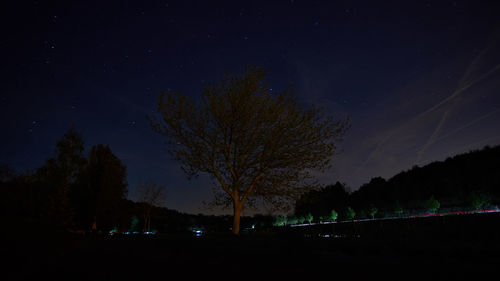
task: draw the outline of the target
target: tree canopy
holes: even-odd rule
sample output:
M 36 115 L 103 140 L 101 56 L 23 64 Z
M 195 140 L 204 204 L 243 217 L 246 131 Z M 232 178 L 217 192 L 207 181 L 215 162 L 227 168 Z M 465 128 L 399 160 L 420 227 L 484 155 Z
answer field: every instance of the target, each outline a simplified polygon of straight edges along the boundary
M 216 204 L 224 206 L 233 206 L 234 214 L 233 233 L 239 233 L 239 216 L 245 203 L 254 204 L 257 200 L 278 208 L 284 208 L 305 191 L 318 185 L 311 173 L 314 170 L 323 171 L 331 165 L 332 156 L 336 153 L 338 144 L 349 126 L 348 120 L 336 120 L 326 115 L 323 109 L 315 105 L 307 106 L 298 102 L 290 88 L 274 95 L 264 79 L 267 72 L 258 67 L 248 67 L 242 75 L 225 76 L 220 83 L 205 84 L 201 102 L 196 102 L 188 96 L 170 91 L 162 93 L 159 98 L 158 114 L 150 117 L 152 128 L 167 138 L 170 154 L 181 163 L 183 170 L 191 177 L 203 172 L 210 175 L 216 185 Z
M 118 219 L 120 204 L 126 198 L 128 190 L 127 191 L 126 169 L 125 165 L 114 154 L 108 145 L 99 144 L 92 147 L 88 159 L 88 165 L 86 166 L 84 178 L 82 180 L 84 197 L 88 199 L 84 201 L 88 207 L 86 215 L 89 220 L 93 223 L 98 223 L 110 229 L 114 225 L 115 225 Z

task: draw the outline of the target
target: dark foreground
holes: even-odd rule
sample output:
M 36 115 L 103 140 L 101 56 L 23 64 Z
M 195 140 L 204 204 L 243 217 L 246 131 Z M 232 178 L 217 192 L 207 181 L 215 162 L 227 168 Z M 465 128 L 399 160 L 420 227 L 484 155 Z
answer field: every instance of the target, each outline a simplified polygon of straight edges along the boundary
M 477 277 L 498 272 L 500 261 L 496 246 L 490 250 L 479 242 L 475 245 L 459 244 L 443 241 L 419 241 L 412 245 L 402 246 L 384 242 L 350 238 L 334 239 L 303 239 L 296 237 L 280 237 L 272 236 L 242 237 L 217 236 L 213 237 L 143 237 L 64 241 L 65 245 L 56 245 L 62 241 L 47 242 L 43 245 L 31 245 L 31 249 L 25 249 L 10 256 L 7 280 L 100 280 L 146 280 L 160 278 L 178 280 L 179 275 L 188 280 L 215 278 L 231 279 L 235 277 L 246 280 L 276 277 L 282 278 L 295 277 L 311 278 L 327 275 L 333 278 L 340 277 L 351 280 L 362 280 L 366 277 L 399 277 L 405 279 L 415 277 L 422 277 L 426 280 L 445 280 L 456 279 L 461 280 L 464 276 Z
M 276 233 L 261 233 L 236 237 L 226 234 L 216 234 L 198 237 L 188 235 L 126 236 L 81 237 L 68 235 L 42 235 L 24 234 L 17 238 L 11 236 L 4 239 L 3 254 L 5 268 L 2 280 L 193 280 L 229 279 L 234 280 L 281 280 L 294 279 L 311 280 L 320 278 L 324 280 L 368 280 L 376 278 L 426 280 L 473 280 L 490 275 L 497 276 L 500 265 L 500 237 L 491 234 L 461 235 L 450 237 L 446 235 L 421 236 L 417 235 L 386 238 L 380 237 L 355 237 L 333 238 L 306 237 L 296 232 L 281 231 Z

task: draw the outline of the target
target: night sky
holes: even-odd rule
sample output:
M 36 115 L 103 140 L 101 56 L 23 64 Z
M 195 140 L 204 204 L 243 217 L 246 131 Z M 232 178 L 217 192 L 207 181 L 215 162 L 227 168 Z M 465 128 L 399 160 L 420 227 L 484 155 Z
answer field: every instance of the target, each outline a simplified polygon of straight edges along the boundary
M 170 89 L 199 98 L 204 82 L 219 81 L 225 73 L 239 73 L 250 63 L 268 68 L 268 80 L 275 93 L 291 84 L 302 102 L 324 105 L 331 115 L 339 118 L 350 117 L 353 125 L 341 146 L 343 152 L 336 157 L 331 170 L 317 177 L 324 183 L 345 182 L 353 191 L 376 175 L 388 178 L 401 171 L 485 146 L 500 145 L 500 1 L 290 1 L 14 1 L 2 9 L 0 108 L 1 128 L 0 163 L 7 163 L 20 172 L 38 167 L 53 155 L 56 141 L 73 125 L 83 134 L 87 152 L 94 144 L 108 144 L 127 167 L 130 199 L 139 182 L 151 180 L 168 186 L 167 207 L 189 213 L 214 213 L 218 210 L 206 210 L 202 202 L 211 200 L 211 186 L 207 176 L 189 181 L 174 161 L 170 160 L 163 137 L 151 130 L 145 116 L 155 112 L 158 94 L 163 90 Z

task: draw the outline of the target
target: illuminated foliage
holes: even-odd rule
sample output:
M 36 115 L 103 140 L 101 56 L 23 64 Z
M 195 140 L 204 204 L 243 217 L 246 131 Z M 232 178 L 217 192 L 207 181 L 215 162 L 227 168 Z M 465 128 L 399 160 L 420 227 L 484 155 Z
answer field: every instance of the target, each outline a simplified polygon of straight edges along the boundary
M 355 218 L 356 214 L 356 212 L 351 207 L 347 207 L 346 214 L 346 219 L 349 220 L 353 220 Z
M 301 216 L 297 218 L 297 223 L 302 224 L 305 222 L 305 217 Z
M 469 202 L 469 206 L 474 210 L 479 210 L 488 203 L 489 203 L 490 199 L 489 196 L 488 196 L 483 193 L 472 192 L 469 196 L 468 200 Z
M 150 118 L 152 128 L 167 138 L 171 156 L 180 162 L 183 170 L 191 177 L 203 173 L 209 174 L 216 184 L 214 205 L 234 208 L 233 233 L 239 234 L 240 215 L 244 205 L 255 206 L 259 203 L 285 210 L 303 193 L 319 186 L 310 171 L 323 171 L 331 166 L 331 160 L 337 149 L 337 145 L 350 125 L 347 120 L 336 121 L 317 106 L 306 106 L 299 103 L 290 89 L 277 93 L 272 92 L 264 79 L 266 72 L 258 67 L 249 67 L 243 75 L 227 76 L 220 82 L 205 85 L 200 104 L 187 96 L 169 91 L 162 93 L 159 98 L 158 115 Z
M 330 214 L 329 219 L 332 221 L 336 221 L 338 217 L 338 213 L 334 210 L 332 210 Z
M 400 200 L 396 200 L 395 204 L 394 205 L 394 213 L 398 215 L 399 216 L 401 216 L 403 213 L 403 209 L 399 201 Z
M 131 224 L 130 229 L 132 231 L 139 231 L 140 229 L 139 223 L 139 218 L 135 216 L 132 216 L 131 220 Z
M 378 210 L 375 206 L 371 205 L 368 211 L 369 214 L 372 219 L 374 219 L 374 217 L 378 211 Z
M 272 224 L 275 226 L 285 226 L 287 223 L 287 217 L 285 216 L 277 216 L 275 219 L 274 223 Z
M 440 203 L 436 199 L 433 194 L 430 199 L 427 202 L 427 207 L 430 211 L 435 212 L 440 208 Z
M 311 213 L 308 213 L 305 217 L 305 221 L 309 222 L 307 223 L 312 223 L 314 218 L 313 217 Z

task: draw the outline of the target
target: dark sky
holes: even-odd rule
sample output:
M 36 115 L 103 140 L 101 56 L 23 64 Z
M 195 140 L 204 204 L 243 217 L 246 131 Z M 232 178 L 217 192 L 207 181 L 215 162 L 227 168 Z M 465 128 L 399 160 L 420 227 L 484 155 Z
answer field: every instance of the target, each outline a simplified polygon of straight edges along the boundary
M 167 207 L 193 213 L 215 211 L 205 210 L 201 201 L 211 201 L 211 188 L 206 176 L 189 182 L 176 163 L 170 160 L 161 136 L 152 131 L 145 117 L 155 110 L 158 93 L 169 88 L 198 98 L 203 81 L 218 81 L 225 73 L 241 72 L 246 64 L 260 64 L 269 70 L 268 81 L 277 93 L 290 84 L 303 102 L 324 105 L 329 113 L 337 117 L 351 116 L 352 126 L 342 145 L 343 152 L 335 158 L 333 170 L 317 176 L 324 183 L 345 182 L 353 191 L 376 175 L 388 178 L 400 171 L 484 146 L 500 144 L 500 1 L 288 1 L 13 1 L 2 9 L 0 108 L 1 128 L 0 163 L 8 163 L 19 172 L 42 165 L 53 153 L 56 142 L 73 123 L 82 134 L 88 150 L 94 144 L 109 144 L 114 153 L 126 164 L 131 198 L 139 181 L 149 180 L 168 185 Z

